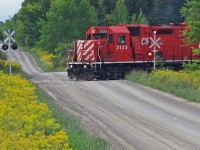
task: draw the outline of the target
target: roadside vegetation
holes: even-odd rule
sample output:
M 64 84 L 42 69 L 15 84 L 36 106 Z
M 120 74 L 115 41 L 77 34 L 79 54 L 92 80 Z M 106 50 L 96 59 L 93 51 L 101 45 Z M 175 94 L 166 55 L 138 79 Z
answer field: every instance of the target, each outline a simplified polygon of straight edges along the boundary
M 80 119 L 67 111 L 63 109 L 52 100 L 45 92 L 38 88 L 26 79 L 23 77 L 28 77 L 21 70 L 21 65 L 12 61 L 12 75 L 8 75 L 9 71 L 9 62 L 4 59 L 6 59 L 5 54 L 0 51 L 0 111 L 0 141 L 1 149 L 14 149 L 18 150 L 31 148 L 34 149 L 72 149 L 84 150 L 86 149 L 103 150 L 107 149 L 107 142 L 101 138 L 95 135 L 88 133 L 80 123 Z
M 192 64 L 186 64 L 184 65 L 184 69 L 180 71 L 166 70 L 156 70 L 151 73 L 149 73 L 142 71 L 136 70 L 138 71 L 134 71 L 127 76 L 127 79 L 136 83 L 138 83 L 144 85 L 167 92 L 171 93 L 179 97 L 180 97 L 196 102 L 200 102 L 200 66 L 197 62 Z
M 6 75 L 1 70 L 0 75 L 1 82 L 0 83 L 0 127 L 0 141 L 1 149 L 14 149 L 18 150 L 31 148 L 34 149 L 71 149 L 68 140 L 68 136 L 66 132 L 57 122 L 53 117 L 52 113 L 45 103 L 41 103 L 38 99 L 35 92 L 35 88 L 30 82 L 25 79 L 21 78 L 20 75 Z

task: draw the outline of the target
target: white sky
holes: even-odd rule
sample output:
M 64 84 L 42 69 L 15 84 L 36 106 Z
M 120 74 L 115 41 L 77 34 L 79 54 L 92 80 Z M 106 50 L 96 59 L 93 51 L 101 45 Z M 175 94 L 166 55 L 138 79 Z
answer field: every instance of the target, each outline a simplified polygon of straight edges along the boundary
M 14 14 L 16 14 L 19 10 L 21 7 L 21 3 L 25 0 L 0 0 L 0 21 L 4 21 L 3 22 L 11 17 L 12 18 Z

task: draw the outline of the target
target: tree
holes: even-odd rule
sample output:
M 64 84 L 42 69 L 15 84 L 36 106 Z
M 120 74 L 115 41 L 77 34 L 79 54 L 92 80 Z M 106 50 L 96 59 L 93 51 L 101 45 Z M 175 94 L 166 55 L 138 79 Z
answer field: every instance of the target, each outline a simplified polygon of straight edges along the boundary
M 140 8 L 140 11 L 138 15 L 136 14 L 135 13 L 132 17 L 132 19 L 131 23 L 138 24 L 148 24 L 148 21 L 144 15 L 142 10 Z
M 72 29 L 71 22 L 73 18 L 73 13 L 76 9 L 76 4 L 73 2 L 75 1 L 61 0 L 52 0 L 51 3 L 51 7 L 49 11 L 46 15 L 46 19 L 40 19 L 40 23 L 41 27 L 42 27 L 40 31 L 41 35 L 38 43 L 37 44 L 39 47 L 50 52 L 53 52 L 54 49 L 57 48 L 60 43 L 62 43 L 65 38 L 68 38 L 68 36 Z
M 18 17 L 16 22 L 17 28 L 16 35 L 17 33 L 17 40 L 21 42 L 20 43 L 21 45 L 30 46 L 34 46 L 37 41 L 38 41 L 40 36 L 40 32 L 39 32 L 41 28 L 40 24 L 38 24 L 38 23 L 41 18 L 44 19 L 46 18 L 46 12 L 48 11 L 50 3 L 50 0 L 26 0 L 22 3 L 22 7 L 18 13 L 17 16 Z
M 106 14 L 110 14 L 113 9 L 114 11 L 116 4 L 117 0 L 104 0 L 104 5 L 106 10 Z
M 3 39 L 3 29 L 2 28 L 4 23 L 0 21 L 0 41 L 4 40 Z
M 99 0 L 99 4 L 98 13 L 100 24 L 101 25 L 105 25 L 106 24 L 104 19 L 105 17 L 106 12 L 103 2 L 103 0 Z
M 151 17 L 152 17 L 150 21 L 151 26 L 152 25 L 159 24 L 164 24 L 168 23 L 165 21 L 168 19 L 170 11 L 168 8 L 169 6 L 169 0 L 154 0 L 154 6 L 151 13 Z
M 47 18 L 46 20 L 40 20 L 40 25 L 41 23 L 42 29 L 39 31 L 41 32 L 41 36 L 39 42 L 38 41 L 38 46 L 50 52 L 52 52 L 63 43 L 66 43 L 74 40 L 75 39 L 81 39 L 85 37 L 85 33 L 87 29 L 91 26 L 98 25 L 98 17 L 97 12 L 93 6 L 91 6 L 88 0 L 75 1 L 63 0 L 52 0 L 51 3 L 51 7 L 48 13 L 46 14 Z
M 73 30 L 73 32 L 75 35 L 75 37 L 73 38 L 78 39 L 76 38 L 80 39 L 85 38 L 85 34 L 88 29 L 92 26 L 96 26 L 99 25 L 98 13 L 94 6 L 90 5 L 90 4 L 89 0 L 78 0 L 80 1 L 76 4 L 77 6 L 77 10 L 73 13 L 77 14 L 72 17 L 74 17 L 74 21 L 72 25 L 75 26 L 75 30 Z
M 116 8 L 112 11 L 110 15 L 107 15 L 107 20 L 110 20 L 111 23 L 115 25 L 118 24 L 123 24 L 128 23 L 129 19 L 129 16 L 127 8 L 124 2 L 124 0 L 118 0 L 116 6 Z
M 181 9 L 182 16 L 185 17 L 185 22 L 187 23 L 189 30 L 185 30 L 183 33 L 183 34 L 186 38 L 185 39 L 187 43 L 187 44 L 191 44 L 198 43 L 200 42 L 200 11 L 200 1 L 198 0 L 190 0 L 192 1 L 187 1 L 186 5 Z M 199 50 L 197 51 L 200 55 L 200 47 Z
M 125 0 L 125 3 L 128 9 L 130 17 L 131 16 L 134 14 L 139 14 L 140 12 L 140 10 L 142 10 L 144 14 L 148 14 L 151 10 L 153 6 L 153 0 Z
M 185 0 L 154 0 L 154 6 L 152 10 L 148 16 L 148 19 L 151 25 L 160 24 L 168 24 L 172 22 L 173 23 L 179 23 L 183 21 L 183 18 L 181 18 L 180 11 L 179 13 L 181 7 L 183 6 Z
M 16 32 L 16 26 L 15 25 L 16 21 L 15 23 L 16 19 L 15 17 L 17 16 L 12 17 L 14 18 L 7 19 L 5 23 L 2 25 L 1 29 L 2 31 L 0 31 L 2 33 L 4 32 L 3 31 L 7 31 L 9 28 L 11 31 L 11 33 L 14 29 Z M 6 37 L 3 33 L 2 35 L 2 40 L 6 38 Z M 14 38 L 16 35 L 15 33 Z
M 183 5 L 184 7 L 185 0 L 170 0 L 170 3 L 169 4 L 171 8 L 171 14 L 169 18 L 170 22 L 172 22 L 176 24 L 182 23 L 184 20 L 184 19 L 181 15 L 180 10 Z

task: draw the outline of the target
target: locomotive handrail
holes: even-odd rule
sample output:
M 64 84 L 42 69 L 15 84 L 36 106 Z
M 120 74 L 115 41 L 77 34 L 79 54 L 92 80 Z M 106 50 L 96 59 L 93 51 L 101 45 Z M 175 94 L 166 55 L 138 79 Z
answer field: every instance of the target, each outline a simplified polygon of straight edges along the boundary
M 98 57 L 100 62 L 102 62 L 100 54 L 101 52 L 101 48 L 104 46 L 100 45 L 98 47 Z M 101 65 L 100 63 L 100 67 L 101 69 Z

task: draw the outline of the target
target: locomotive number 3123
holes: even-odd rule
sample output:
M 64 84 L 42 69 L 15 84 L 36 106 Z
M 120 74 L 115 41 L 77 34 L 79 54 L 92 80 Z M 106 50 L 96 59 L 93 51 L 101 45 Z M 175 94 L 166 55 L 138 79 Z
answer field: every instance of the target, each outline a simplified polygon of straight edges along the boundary
M 127 50 L 128 48 L 128 46 L 126 45 L 117 45 L 116 49 L 119 50 Z

